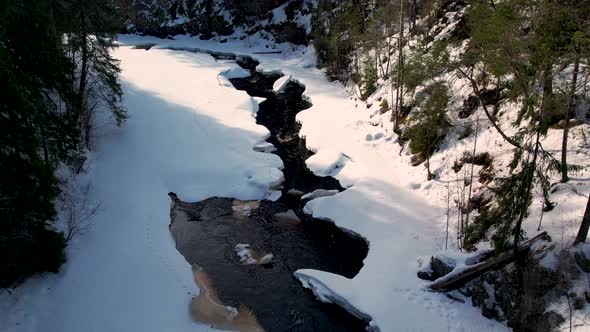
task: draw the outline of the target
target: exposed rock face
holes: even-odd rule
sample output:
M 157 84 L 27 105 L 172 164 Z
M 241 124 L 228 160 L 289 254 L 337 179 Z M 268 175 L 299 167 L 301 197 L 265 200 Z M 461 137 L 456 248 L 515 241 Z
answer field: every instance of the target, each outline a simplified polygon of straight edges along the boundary
M 428 265 L 423 269 L 418 272 L 418 277 L 424 280 L 428 280 L 432 281 L 442 277 L 446 275 L 451 272 L 455 268 L 456 264 L 455 260 L 441 255 L 431 257 L 430 265 Z
M 236 9 L 242 12 L 247 15 L 253 15 L 251 16 L 259 15 L 267 13 L 273 9 L 284 4 L 290 0 L 223 0 L 222 2 L 229 8 Z
M 158 0 L 151 1 L 118 0 L 127 24 L 123 32 L 145 34 L 163 38 L 179 34 L 201 35 L 205 39 L 218 35 L 223 36 L 232 34 L 235 27 L 242 26 L 251 33 L 262 30 L 266 31 L 273 36 L 277 42 L 290 42 L 296 44 L 307 44 L 308 38 L 307 30 L 296 21 L 297 15 L 310 15 L 310 7 L 305 1 L 271 0 Z M 290 3 L 284 7 L 285 17 L 281 17 L 278 21 L 273 21 L 273 10 L 287 3 Z
M 567 294 L 573 280 L 579 276 L 580 272 L 573 257 L 570 252 L 564 250 L 557 255 L 548 253 L 554 257 L 548 257 L 554 264 L 542 263 L 545 259 L 527 261 L 519 270 L 513 263 L 503 269 L 490 272 L 485 275 L 470 282 L 466 288 L 466 294 L 471 297 L 473 305 L 480 307 L 483 315 L 489 318 L 504 321 L 515 331 L 548 331 L 553 331 L 566 320 L 554 311 L 546 311 L 550 305 L 559 298 Z M 576 299 L 581 296 L 571 296 Z
M 290 42 L 294 44 L 303 45 L 308 44 L 308 37 L 305 29 L 292 22 L 286 22 L 279 25 L 273 26 L 271 30 L 273 33 L 277 42 L 279 43 L 286 42 Z
M 477 97 L 473 95 L 470 95 L 465 101 L 464 99 L 463 105 L 459 113 L 459 118 L 463 119 L 468 117 L 476 110 L 479 105 L 479 101 Z
M 581 310 L 585 308 L 588 297 L 587 293 L 577 294 L 573 291 L 574 281 L 580 278 L 586 269 L 590 270 L 590 260 L 586 258 L 583 249 L 559 250 L 549 247 L 547 251 L 532 251 L 520 261 L 519 265 L 511 263 L 497 270 L 493 270 L 467 283 L 459 292 L 466 296 L 470 297 L 473 305 L 481 308 L 482 315 L 488 318 L 506 322 L 513 331 L 522 332 L 548 332 L 555 331 L 567 320 L 559 313 L 549 309 L 553 304 L 568 297 L 572 310 Z M 429 263 L 417 273 L 421 279 L 434 281 L 452 272 L 457 264 L 455 260 L 440 254 L 432 257 Z M 466 266 L 471 266 L 490 258 L 492 251 L 483 251 L 463 260 Z

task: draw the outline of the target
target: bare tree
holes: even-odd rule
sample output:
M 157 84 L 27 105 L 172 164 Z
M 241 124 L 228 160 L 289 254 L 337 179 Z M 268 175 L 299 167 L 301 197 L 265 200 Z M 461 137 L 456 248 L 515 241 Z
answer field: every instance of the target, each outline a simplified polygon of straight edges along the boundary
M 62 198 L 64 205 L 66 222 L 65 237 L 66 241 L 69 241 L 78 235 L 85 233 L 91 226 L 92 217 L 100 210 L 100 203 L 96 204 L 90 204 L 88 200 L 88 192 L 89 186 L 81 195 L 64 194 Z
M 448 248 L 449 229 L 450 213 L 450 184 L 451 180 L 449 178 L 447 181 L 447 200 L 446 219 L 446 233 L 445 246 L 445 250 L 449 249 Z
M 495 116 L 491 114 L 486 104 L 483 99 L 482 95 L 481 90 L 478 83 L 473 74 L 474 68 L 470 68 L 468 71 L 458 66 L 455 67 L 456 72 L 460 74 L 460 76 L 468 80 L 475 94 L 487 117 L 493 126 L 496 130 L 502 137 L 505 140 L 510 144 L 517 148 L 521 148 L 521 144 L 511 138 L 507 136 L 497 123 L 497 120 Z

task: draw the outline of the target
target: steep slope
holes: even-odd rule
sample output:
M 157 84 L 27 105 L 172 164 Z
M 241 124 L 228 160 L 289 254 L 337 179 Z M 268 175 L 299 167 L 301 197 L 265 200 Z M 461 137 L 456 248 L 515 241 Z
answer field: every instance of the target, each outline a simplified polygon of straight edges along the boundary
M 296 44 L 307 44 L 308 40 L 310 15 L 313 8 L 313 1 L 305 0 L 273 0 L 255 1 L 209 0 L 162 0 L 156 1 L 118 0 L 127 24 L 125 31 L 131 33 L 138 33 L 156 36 L 163 38 L 180 34 L 198 35 L 205 40 L 216 36 L 223 41 L 230 39 L 242 39 L 257 35 L 262 38 L 280 43 L 289 42 Z

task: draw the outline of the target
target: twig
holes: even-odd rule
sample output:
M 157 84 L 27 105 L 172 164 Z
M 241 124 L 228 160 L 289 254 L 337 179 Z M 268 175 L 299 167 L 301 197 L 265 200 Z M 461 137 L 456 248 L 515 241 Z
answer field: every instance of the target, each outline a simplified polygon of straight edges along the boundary
M 465 300 L 459 298 L 454 296 L 454 295 L 447 293 L 445 293 L 446 297 L 447 297 L 455 302 L 465 303 Z

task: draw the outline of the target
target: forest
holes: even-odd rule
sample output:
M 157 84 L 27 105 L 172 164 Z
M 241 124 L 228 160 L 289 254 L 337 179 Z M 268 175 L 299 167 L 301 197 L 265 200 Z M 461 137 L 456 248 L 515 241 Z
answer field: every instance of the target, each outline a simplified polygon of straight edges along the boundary
M 108 109 L 117 124 L 123 124 L 127 115 L 121 104 L 122 91 L 118 78 L 119 71 L 118 62 L 109 54 L 122 21 L 113 2 L 107 1 L 7 1 L 2 4 L 0 29 L 1 41 L 0 54 L 1 88 L 5 95 L 1 104 L 0 163 L 2 171 L 0 177 L 0 287 L 7 287 L 38 271 L 57 271 L 65 259 L 65 247 L 69 236 L 50 227 L 56 213 L 55 201 L 60 193 L 60 180 L 57 174 L 59 167 L 71 167 L 80 170 L 84 167 L 85 151 L 92 149 L 93 126 L 98 111 Z

